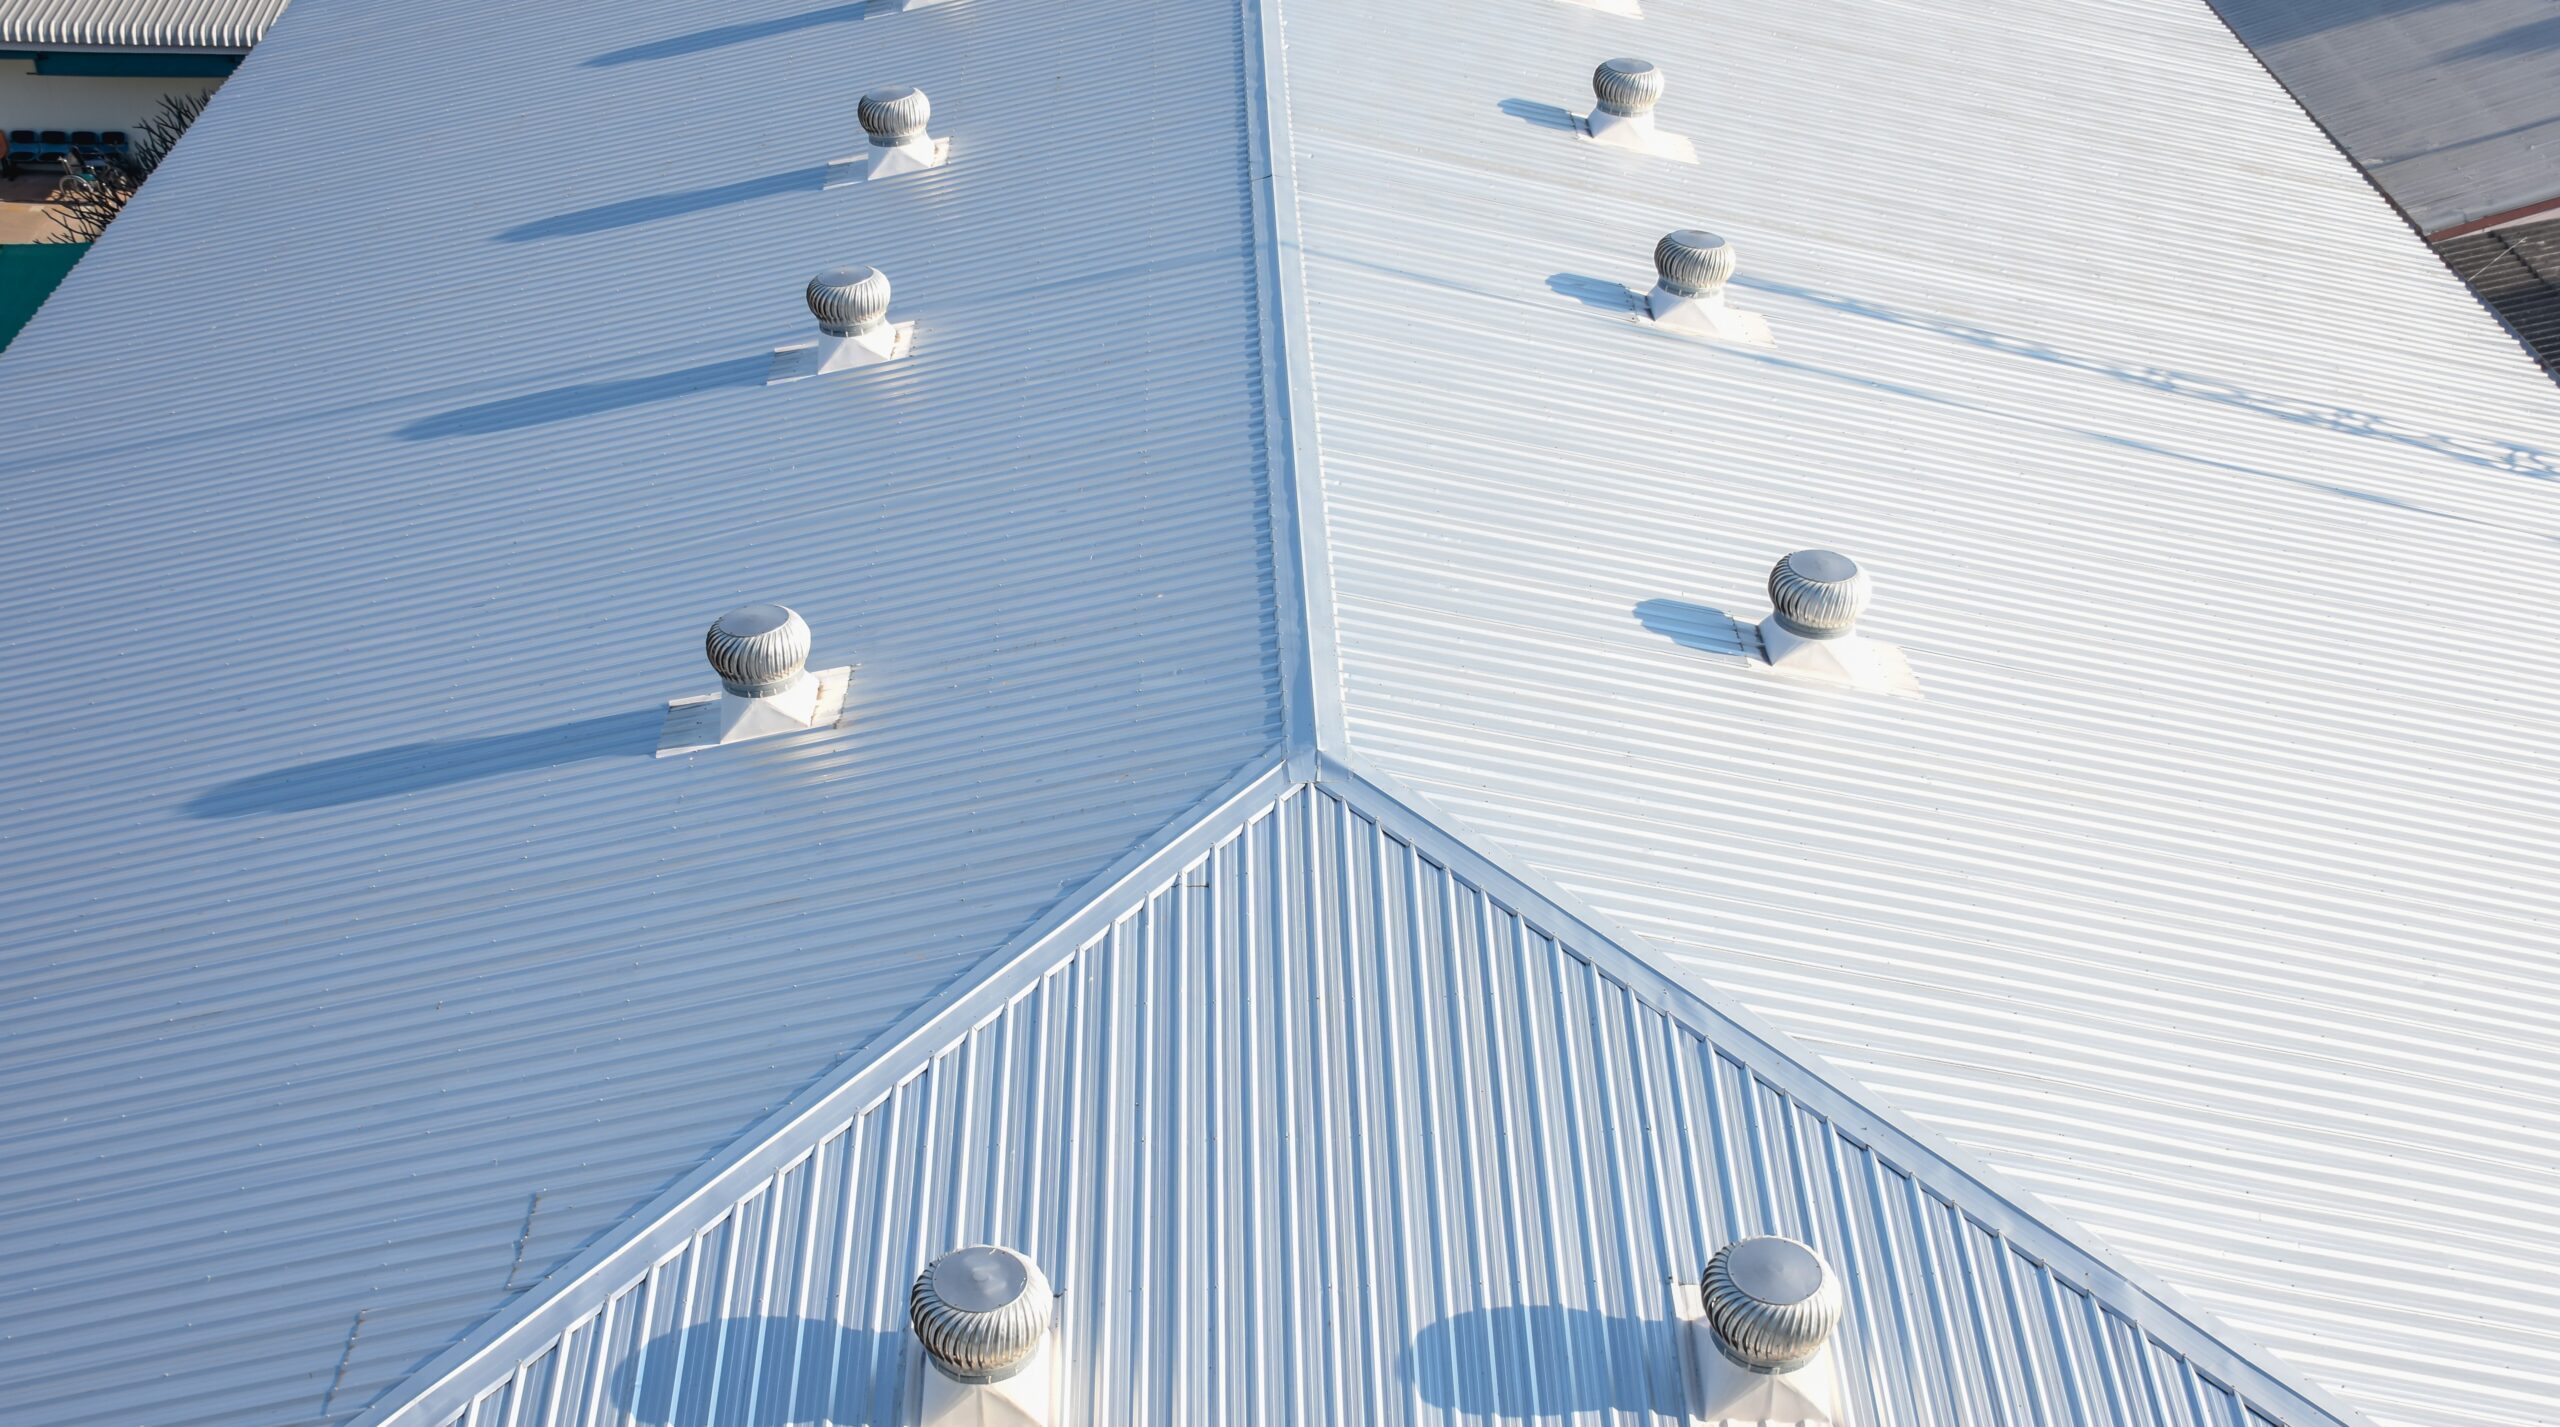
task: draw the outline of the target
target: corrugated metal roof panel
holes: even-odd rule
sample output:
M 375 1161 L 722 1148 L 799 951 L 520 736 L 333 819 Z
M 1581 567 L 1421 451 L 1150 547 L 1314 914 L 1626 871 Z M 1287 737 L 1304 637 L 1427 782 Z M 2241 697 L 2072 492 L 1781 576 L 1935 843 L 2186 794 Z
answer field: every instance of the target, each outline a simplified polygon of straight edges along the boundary
M 1518 1421 L 1687 1422 L 1690 1399 L 1677 1348 L 1672 1292 L 1722 1240 L 1755 1231 L 1802 1236 L 1842 1270 L 1849 1308 L 1838 1337 L 1850 1424 L 1881 1427 L 2027 1423 L 2199 1427 L 2322 1417 L 2235 1392 L 2187 1354 L 2219 1347 L 2080 1255 L 1994 1228 L 2012 1209 L 1942 1163 L 1856 1132 L 1805 1094 L 1805 1072 L 1677 991 L 1621 979 L 1595 954 L 1430 855 L 1398 808 L 1367 809 L 1332 788 L 1300 784 L 1238 810 L 1210 847 L 1108 909 L 1108 928 L 1028 972 L 992 1014 L 965 1007 L 879 1075 L 882 1089 L 793 1128 L 775 1171 L 700 1209 L 668 1252 L 638 1255 L 556 1334 L 496 1344 L 425 1420 L 446 1427 L 743 1427 L 894 1422 L 914 1356 L 903 1304 L 915 1271 L 945 1247 L 993 1239 L 1029 1252 L 1059 1288 L 1070 1423 Z
M 0 0 L 0 46 L 12 45 L 159 50 L 243 50 L 254 46 L 283 11 L 288 0 Z
M 343 1418 L 1041 916 L 1276 742 L 1280 721 L 1237 15 L 1214 7 L 956 5 L 913 13 L 663 0 L 587 8 L 469 3 L 312 6 L 274 36 L 0 365 L 17 426 L 0 461 L 0 584 L 9 611 L 0 914 L 12 951 L 0 1024 L 5 1206 L 20 1243 L 0 1294 L 0 1418 L 17 1424 L 291 1424 Z M 814 625 L 818 663 L 858 663 L 843 728 L 679 760 L 653 760 L 662 700 L 711 688 L 700 634 L 724 607 L 782 597 Z M 845 259 L 882 265 L 918 332 L 913 358 L 880 372 L 764 388 L 767 349 L 808 331 L 801 284 Z M 850 96 L 877 80 L 925 85 L 953 162 L 910 183 L 821 192 L 823 162 L 861 146 Z
M 2549 385 L 2201 7 L 2181 3 L 1655 6 L 1637 23 L 1558 3 L 1478 15 L 1289 0 L 1285 10 L 1314 393 L 1349 745 L 1479 836 L 1669 953 L 2381 1421 L 2440 1421 L 2445 1363 L 2460 1362 L 2469 1421 L 2549 1423 L 2560 1340 L 2559 1284 L 2560 1071 L 2532 1050 L 2557 1035 L 2550 950 L 2560 862 L 2560 658 L 2560 416 Z M 1739 661 L 1728 618 L 1759 619 L 1770 562 L 1808 545 L 1848 550 L 1876 574 L 1871 631 L 1910 651 L 1926 698 L 1847 698 L 1765 677 Z M 1769 316 L 1768 351 L 1668 338 L 1630 320 L 1659 233 L 1696 224 L 1726 233 L 1742 256 L 1735 304 Z M 1632 52 L 1666 69 L 1660 126 L 1698 142 L 1695 167 L 1596 150 L 1561 129 L 1599 59 Z M 2306 249 L 2341 276 L 2306 289 Z
M 1525 861 L 1690 959 L 2324 1380 L 2395 1416 L 2421 1417 L 2436 1356 L 2473 1353 L 2478 1417 L 2530 1421 L 2560 1305 L 2482 1290 L 2531 1265 L 2549 1198 L 2542 926 L 2554 680 L 2511 629 L 2549 618 L 2553 475 L 2548 389 L 2201 13 L 2171 3 L 1839 10 L 1753 3 L 1629 22 L 1562 4 L 1487 17 L 1289 0 L 1284 288 L 1307 330 L 1276 334 L 1258 307 L 1237 14 L 1107 1 L 432 11 L 308 8 L 235 85 L 0 367 L 21 410 L 138 391 L 110 420 L 53 423 L 0 456 L 16 793 L 0 910 L 49 958 L 13 964 L 9 1207 L 33 1246 L 6 1290 L 0 1409 L 50 1422 L 316 1422 L 395 1400 L 403 1379 L 964 976 L 1237 770 L 1256 767 L 1281 725 L 1264 383 L 1312 376 L 1349 729 L 1364 756 L 1527 855 Z M 1512 988 L 1593 1027 L 1486 1048 L 1565 1123 L 1447 1102 L 1479 1129 L 1506 1215 L 1415 1201 L 1407 1153 L 1364 1117 L 1419 1109 L 1431 1030 L 1308 1017 L 1306 1243 L 1210 1245 L 1338 1293 L 1349 1271 L 1424 1262 L 1404 1227 L 1482 1235 L 1517 1275 L 1253 1310 L 1289 1338 L 1241 1386 L 1179 1371 L 1249 1330 L 1181 1298 L 1170 1249 L 1209 1251 L 1187 1184 L 1117 1181 L 1150 1210 L 1094 1201 L 1069 1290 L 1100 1273 L 1177 1285 L 1175 1305 L 1096 1314 L 1097 1352 L 1162 1348 L 1152 1374 L 1095 1378 L 1087 1406 L 1646 1413 L 1639 1375 L 1520 1377 L 1417 1345 L 1484 1313 L 1532 1359 L 1658 1330 L 1662 1264 L 1707 1238 L 1600 1129 L 1726 1085 L 1762 1124 L 1717 1150 L 1720 1223 L 1828 1223 L 1858 1255 L 1875 1422 L 2237 1419 L 2149 1344 L 2153 1301 L 1901 1186 L 1834 1113 L 1588 963 Z M 655 701 L 702 686 L 702 623 L 750 596 L 790 598 L 858 661 L 851 728 L 655 764 Z M 1929 698 L 1853 703 L 1754 681 L 1717 639 L 1782 549 L 1836 541 L 1883 572 L 1877 629 L 1918 655 Z M 909 362 L 842 382 L 759 384 L 813 267 L 877 261 L 921 327 Z M 1709 221 L 1740 243 L 1746 301 L 1773 316 L 1772 354 L 1662 340 L 1625 320 L 1662 229 Z M 1185 1125 L 1195 988 L 1077 1013 L 1136 1095 L 1096 1133 Z M 845 96 L 921 80 L 955 161 L 901 190 L 821 192 Z M 1700 140 L 1695 169 L 1642 166 L 1558 129 L 1596 59 L 1640 47 L 1673 76 L 1665 126 Z M 869 1231 L 926 1241 L 990 1208 L 956 1171 Z M 965 1060 L 900 1114 L 973 1126 L 1012 1070 Z M 1153 988 L 1177 951 L 1099 952 L 1103 986 Z M 1064 1065 L 1039 1013 L 1007 1012 L 1013 1059 Z M 2360 278 L 2307 304 L 2305 234 Z M 1645 1088 L 1577 1073 L 1660 1044 Z M 1980 1320 L 1924 1292 L 1997 1272 Z M 1860 1248 L 1857 1225 L 1899 1223 L 1916 1260 Z M 316 132 L 361 136 L 357 158 L 309 159 Z M 2411 1269 L 2400 1245 L 2433 1234 L 2445 1257 Z
M 2546 0 L 2210 0 L 2235 32 L 2423 231 L 2432 232 L 2560 196 L 2560 166 L 2552 156 L 2560 131 L 2560 16 Z

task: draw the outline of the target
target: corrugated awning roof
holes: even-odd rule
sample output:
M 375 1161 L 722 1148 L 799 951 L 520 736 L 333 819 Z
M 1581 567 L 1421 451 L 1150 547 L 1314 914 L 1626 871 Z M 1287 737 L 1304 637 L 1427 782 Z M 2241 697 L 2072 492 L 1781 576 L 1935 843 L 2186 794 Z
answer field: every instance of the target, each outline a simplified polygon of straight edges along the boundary
M 97 49 L 236 51 L 254 47 L 285 8 L 288 0 L 0 0 L 0 47 L 63 47 Z

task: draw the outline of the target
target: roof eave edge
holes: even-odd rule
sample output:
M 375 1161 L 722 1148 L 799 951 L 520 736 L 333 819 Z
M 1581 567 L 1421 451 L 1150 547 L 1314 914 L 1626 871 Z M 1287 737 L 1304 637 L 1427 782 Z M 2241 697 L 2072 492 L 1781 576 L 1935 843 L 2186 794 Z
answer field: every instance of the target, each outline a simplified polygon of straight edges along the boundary
M 343 1427 L 440 1427 L 492 1381 L 492 1366 L 514 1367 L 524 1344 L 544 1342 L 599 1308 L 631 1271 L 674 1251 L 753 1187 L 802 1154 L 868 1102 L 886 1093 L 957 1034 L 997 1013 L 1067 952 L 1104 930 L 1130 890 L 1162 882 L 1299 781 L 1277 747 L 1247 764 L 1213 792 L 1049 910 L 999 950 L 949 980 L 941 992 L 864 1045 L 571 1260 L 346 1421 Z
M 1906 1162 L 1931 1159 L 1978 1192 L 1964 1211 L 2125 1314 L 2147 1333 L 2170 1343 L 2199 1370 L 2242 1392 L 2289 1424 L 2374 1427 L 2368 1419 L 2318 1386 L 2297 1380 L 2294 1369 L 2266 1348 L 2229 1328 L 2150 1275 L 2095 1249 L 2102 1240 L 1927 1128 L 1887 1109 L 1823 1057 L 1741 1006 L 1712 1001 L 1661 965 L 1670 959 L 1632 932 L 1511 858 L 1401 782 L 1357 757 L 1327 751 L 1317 754 L 1318 782 L 1370 811 L 1393 810 L 1417 850 L 1469 880 L 1565 946 L 1597 952 L 1601 968 L 1659 1011 L 1697 1026 L 1714 1039 L 1749 1041 L 1797 1074 L 1780 1087 L 1869 1146 Z
M 1301 781 L 1313 781 L 1316 754 L 1345 748 L 1334 637 L 1333 593 L 1323 511 L 1321 461 L 1314 405 L 1303 274 L 1303 240 L 1292 169 L 1281 0 L 1239 0 L 1247 40 L 1244 80 L 1256 263 L 1257 306 L 1262 328 L 1263 401 L 1272 569 L 1281 649 L 1285 736 L 1289 765 Z

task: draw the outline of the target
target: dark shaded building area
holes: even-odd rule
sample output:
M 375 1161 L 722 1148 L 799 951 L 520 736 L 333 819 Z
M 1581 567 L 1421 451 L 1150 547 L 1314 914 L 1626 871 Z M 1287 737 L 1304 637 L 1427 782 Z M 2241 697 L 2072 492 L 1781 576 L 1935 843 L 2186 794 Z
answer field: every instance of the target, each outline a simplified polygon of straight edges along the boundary
M 2560 377 L 2560 216 L 2441 240 L 2432 246 L 2554 375 Z

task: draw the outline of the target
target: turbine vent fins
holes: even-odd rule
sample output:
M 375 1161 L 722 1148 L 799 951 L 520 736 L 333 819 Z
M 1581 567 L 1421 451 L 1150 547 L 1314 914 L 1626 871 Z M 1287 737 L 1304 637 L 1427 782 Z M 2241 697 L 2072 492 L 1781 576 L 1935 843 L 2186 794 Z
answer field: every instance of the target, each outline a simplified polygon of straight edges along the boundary
M 976 1245 L 950 1251 L 930 1263 L 917 1278 L 910 1293 L 910 1322 L 923 1348 L 938 1369 L 959 1383 L 997 1384 L 1017 1374 L 1031 1361 L 1049 1330 L 1054 1309 L 1054 1292 L 1039 1268 L 1019 1252 L 996 1245 Z
M 1627 117 L 1650 112 L 1662 97 L 1665 79 L 1659 67 L 1648 61 L 1631 58 L 1612 58 L 1601 63 L 1594 71 L 1592 80 L 1597 106 L 1605 113 Z
M 872 145 L 878 147 L 897 147 L 926 137 L 931 110 L 927 95 L 919 88 L 901 85 L 876 89 L 863 94 L 858 105 L 858 119 Z
M 1782 1236 L 1758 1236 L 1726 1244 L 1716 1252 L 1705 1270 L 1701 1290 L 1707 1320 L 1722 1350 L 1735 1363 L 1756 1373 L 1781 1373 L 1803 1368 L 1819 1353 L 1842 1315 L 1843 1297 L 1838 1277 L 1814 1249 Z

